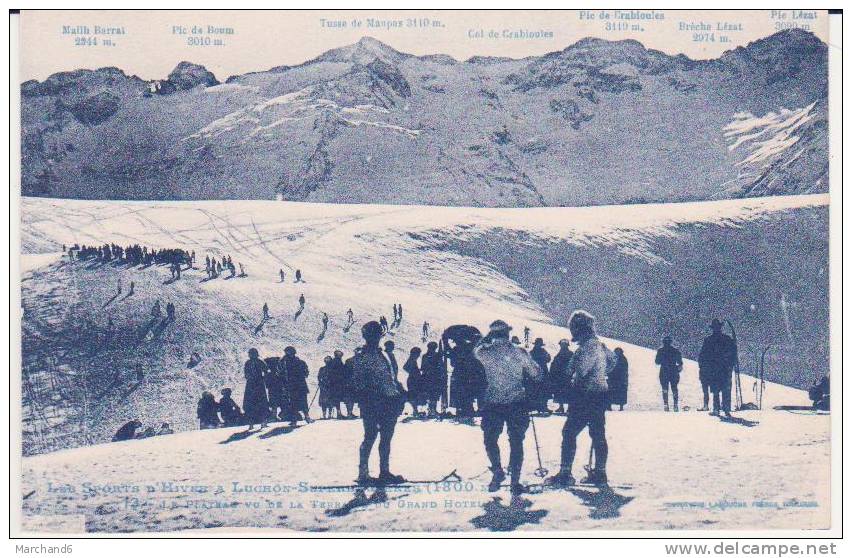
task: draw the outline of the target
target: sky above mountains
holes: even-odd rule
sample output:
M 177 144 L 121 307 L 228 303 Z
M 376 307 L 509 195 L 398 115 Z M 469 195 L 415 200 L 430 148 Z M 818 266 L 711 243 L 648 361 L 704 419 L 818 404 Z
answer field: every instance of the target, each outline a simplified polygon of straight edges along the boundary
M 22 12 L 21 19 L 21 81 L 45 78 L 54 72 L 85 68 L 116 66 L 145 79 L 157 79 L 168 73 L 180 60 L 191 60 L 205 66 L 223 82 L 228 76 L 284 65 L 298 65 L 331 49 L 351 44 L 363 36 L 375 37 L 398 50 L 417 55 L 446 54 L 462 61 L 474 56 L 533 57 L 561 49 L 587 36 L 610 40 L 637 39 L 647 47 L 673 55 L 682 54 L 694 59 L 716 58 L 726 51 L 793 26 L 811 31 L 824 42 L 828 42 L 828 17 L 825 12 L 793 11 L 654 11 L 650 10 L 532 11 L 432 11 L 294 11 L 286 12 L 172 11 L 161 12 L 75 11 Z M 98 39 L 98 44 L 86 44 L 85 38 Z M 109 29 L 121 29 L 121 33 L 105 33 Z

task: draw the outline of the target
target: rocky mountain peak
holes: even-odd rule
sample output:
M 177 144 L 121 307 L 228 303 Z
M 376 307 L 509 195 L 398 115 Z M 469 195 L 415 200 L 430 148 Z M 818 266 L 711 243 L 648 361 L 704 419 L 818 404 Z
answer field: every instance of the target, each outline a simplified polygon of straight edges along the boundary
M 205 68 L 204 66 L 185 61 L 181 61 L 168 76 L 168 81 L 174 86 L 176 90 L 184 90 L 191 89 L 199 85 L 203 85 L 206 87 L 218 85 L 219 81 L 215 78 L 214 74 Z

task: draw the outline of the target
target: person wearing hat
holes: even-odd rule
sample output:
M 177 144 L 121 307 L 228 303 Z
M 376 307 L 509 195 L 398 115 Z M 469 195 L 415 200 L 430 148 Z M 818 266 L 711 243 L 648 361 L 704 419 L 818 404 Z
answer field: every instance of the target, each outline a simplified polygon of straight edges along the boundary
M 255 423 L 260 424 L 262 429 L 267 426 L 269 411 L 269 401 L 264 379 L 269 371 L 267 364 L 259 358 L 259 354 L 257 348 L 251 348 L 248 353 L 249 358 L 244 365 L 244 373 L 246 380 L 243 403 L 246 419 L 249 424 L 248 430 L 252 430 Z
M 723 322 L 714 318 L 711 323 L 712 333 L 704 339 L 698 358 L 699 374 L 704 392 L 704 411 L 708 406 L 708 389 L 713 395 L 713 408 L 711 415 L 718 416 L 723 411 L 727 417 L 731 417 L 731 401 L 732 373 L 737 360 L 737 347 L 732 338 L 722 332 Z
M 535 393 L 532 398 L 531 403 L 532 408 L 541 413 L 549 414 L 548 404 L 551 394 L 549 364 L 551 360 L 551 356 L 545 348 L 543 339 L 539 337 L 534 340 L 533 348 L 530 352 L 530 356 L 538 365 L 541 369 L 544 380 L 538 385 Z
M 288 414 L 293 427 L 298 420 L 304 419 L 308 423 L 313 422 L 309 414 L 307 378 L 309 374 L 308 366 L 304 361 L 296 356 L 296 349 L 292 346 L 286 346 L 284 355 L 279 362 L 279 368 L 282 373 L 289 403 Z
M 672 345 L 672 339 L 669 335 L 662 339 L 662 347 L 659 348 L 656 354 L 655 363 L 660 366 L 659 379 L 662 391 L 662 397 L 665 411 L 669 412 L 669 390 L 671 390 L 673 402 L 673 411 L 679 412 L 678 391 L 678 386 L 683 365 L 682 356 L 680 351 Z
M 570 349 L 570 342 L 567 338 L 559 341 L 559 350 L 553 359 L 550 365 L 550 382 L 554 400 L 558 407 L 557 413 L 566 413 L 568 403 L 570 403 L 570 377 L 568 371 L 569 364 L 573 353 Z
M 544 380 L 541 369 L 526 351 L 512 343 L 509 334 L 512 328 L 501 319 L 490 323 L 488 335 L 474 348 L 474 357 L 481 363 L 484 376 L 484 387 L 481 400 L 482 427 L 486 454 L 490 462 L 492 477 L 488 490 L 498 491 L 506 475 L 502 467 L 498 440 L 505 426 L 508 432 L 510 453 L 508 469 L 511 479 L 511 490 L 513 494 L 523 493 L 524 487 L 520 482 L 523 460 L 523 442 L 529 423 L 527 389 L 534 388 Z
M 546 483 L 551 486 L 566 487 L 575 484 L 572 469 L 576 451 L 576 440 L 581 431 L 588 427 L 595 456 L 594 468 L 589 473 L 587 481 L 594 484 L 607 484 L 606 467 L 608 452 L 608 446 L 605 434 L 605 414 L 609 404 L 609 389 L 607 377 L 614 367 L 616 360 L 615 355 L 596 336 L 594 316 L 582 310 L 576 310 L 569 319 L 569 329 L 578 347 L 571 360 L 569 370 L 572 380 L 572 397 L 562 434 L 561 465 L 559 473 L 547 479 Z
M 369 459 L 375 440 L 379 437 L 380 474 L 377 480 L 381 484 L 398 484 L 405 481 L 404 477 L 391 473 L 390 468 L 391 444 L 397 420 L 402 411 L 406 394 L 396 379 L 391 365 L 385 353 L 379 345 L 383 332 L 382 325 L 375 321 L 368 321 L 362 328 L 362 335 L 366 343 L 357 349 L 352 360 L 352 383 L 359 406 L 364 427 L 364 434 L 359 453 L 358 483 L 363 485 L 371 483 L 368 466 Z

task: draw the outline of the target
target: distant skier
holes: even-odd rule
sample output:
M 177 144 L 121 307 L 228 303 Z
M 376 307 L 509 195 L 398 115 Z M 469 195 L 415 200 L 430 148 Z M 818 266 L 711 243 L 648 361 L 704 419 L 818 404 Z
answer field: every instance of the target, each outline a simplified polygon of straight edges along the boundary
M 546 484 L 559 487 L 567 487 L 575 484 L 572 468 L 576 452 L 576 440 L 581 431 L 588 426 L 595 457 L 595 463 L 586 480 L 594 484 L 607 484 L 606 466 L 608 455 L 608 448 L 605 432 L 605 413 L 608 407 L 608 391 L 607 376 L 615 364 L 615 355 L 600 341 L 595 332 L 594 317 L 582 310 L 576 310 L 569 319 L 569 329 L 578 347 L 572 358 L 570 365 L 573 390 L 573 398 L 568 410 L 568 414 L 562 433 L 561 465 L 559 473 L 547 479 Z
M 135 282 L 133 281 L 131 281 L 129 287 L 128 295 L 126 296 L 130 296 L 134 294 L 135 292 Z
M 380 318 L 379 323 L 383 334 L 388 332 L 389 328 L 388 326 L 388 322 L 385 316 L 383 314 Z
M 328 314 L 324 311 L 322 314 L 322 319 L 323 331 L 327 330 L 328 326 L 329 318 Z
M 619 410 L 623 411 L 624 407 L 627 403 L 627 395 L 629 379 L 629 364 L 624 354 L 623 349 L 619 347 L 613 350 L 617 361 L 608 378 L 609 398 L 609 409 L 612 410 L 612 405 L 619 405 Z
M 671 390 L 673 401 L 673 411 L 679 412 L 679 401 L 678 386 L 683 365 L 682 356 L 680 351 L 672 345 L 672 338 L 667 336 L 662 339 L 663 346 L 658 349 L 656 354 L 655 363 L 660 366 L 659 379 L 662 391 L 662 396 L 664 407 L 664 411 L 669 411 L 669 389 Z
M 270 319 L 268 303 L 267 305 L 266 301 L 263 305 L 262 310 L 262 316 L 263 320 L 267 320 Z
M 424 321 L 422 325 L 422 339 L 424 342 L 428 339 L 430 327 L 428 321 Z
M 197 415 L 201 429 L 205 429 L 218 428 L 221 424 L 218 415 L 218 407 L 214 397 L 209 391 L 204 391 L 202 394 L 197 406 Z
M 727 417 L 731 417 L 731 400 L 732 374 L 737 358 L 737 348 L 732 338 L 722 332 L 723 323 L 717 319 L 713 319 L 711 323 L 712 334 L 704 339 L 698 358 L 699 370 L 699 376 L 708 380 L 710 390 L 713 394 L 713 409 L 710 415 L 719 416 L 722 410 Z M 707 403 L 705 398 L 705 408 Z
M 167 316 L 167 320 L 170 321 L 174 321 L 175 319 L 175 307 L 173 303 L 169 302 L 166 307 Z
M 552 387 L 554 401 L 558 407 L 557 412 L 567 413 L 567 406 L 570 402 L 570 384 L 571 380 L 569 370 L 569 364 L 573 354 L 570 348 L 570 342 L 566 339 L 562 339 L 559 343 L 560 348 L 556 355 L 554 356 L 550 366 L 550 383 Z
M 399 304 L 398 305 L 398 323 L 402 323 L 401 322 L 403 318 L 403 308 L 401 303 Z
M 485 450 L 489 460 L 492 477 L 488 487 L 491 492 L 498 491 L 506 475 L 502 467 L 498 440 L 505 426 L 508 431 L 510 450 L 509 468 L 512 494 L 523 493 L 524 488 L 520 481 L 523 461 L 523 442 L 530 420 L 528 415 L 525 386 L 538 384 L 544 379 L 540 368 L 525 351 L 511 343 L 509 336 L 512 327 L 502 320 L 496 320 L 489 325 L 489 334 L 474 348 L 474 356 L 483 366 L 485 382 L 481 403 L 482 422 Z
M 354 315 L 353 311 L 350 307 L 347 312 L 347 323 L 351 325 L 352 324 L 354 323 Z
M 298 301 L 300 310 L 304 310 L 306 300 L 304 294 L 302 293 L 299 298 Z
M 283 283 L 285 280 L 285 274 L 283 270 L 284 269 L 279 269 L 279 273 L 280 281 L 281 282 Z
M 244 392 L 243 407 L 250 431 L 257 422 L 264 429 L 267 425 L 269 410 L 269 401 L 264 381 L 265 377 L 269 371 L 266 363 L 259 358 L 259 354 L 257 348 L 250 348 L 249 357 L 244 366 L 244 373 L 246 380 L 246 386 Z
M 393 320 L 395 324 L 398 320 L 398 308 L 396 303 L 394 303 L 393 306 Z
M 531 331 L 529 327 L 525 325 L 524 330 L 524 346 L 529 349 L 530 335 Z
M 379 447 L 380 471 L 378 482 L 382 484 L 396 484 L 404 482 L 404 478 L 391 472 L 390 467 L 391 443 L 398 417 L 401 413 L 404 403 L 403 390 L 394 377 L 392 367 L 379 345 L 383 332 L 382 326 L 373 320 L 362 326 L 362 334 L 366 345 L 357 349 L 352 361 L 353 379 L 352 384 L 357 391 L 357 398 L 364 426 L 364 435 L 359 452 L 358 484 L 370 484 L 368 462 L 375 440 L 380 436 Z
M 295 282 L 297 283 L 302 282 L 302 274 L 300 269 L 297 269 L 295 273 Z

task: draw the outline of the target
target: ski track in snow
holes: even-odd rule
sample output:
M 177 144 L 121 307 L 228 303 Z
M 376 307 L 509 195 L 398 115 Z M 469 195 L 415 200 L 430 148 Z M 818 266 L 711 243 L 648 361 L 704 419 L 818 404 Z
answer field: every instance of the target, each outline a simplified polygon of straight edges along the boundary
M 805 392 L 769 383 L 762 412 L 742 412 L 756 427 L 720 422 L 703 413 L 615 412 L 608 415 L 612 483 L 633 486 L 606 496 L 589 489 L 528 495 L 512 503 L 505 492 L 492 495 L 480 490 L 487 478 L 479 428 L 447 422 L 400 423 L 394 443 L 394 469 L 410 478 L 439 478 L 454 468 L 474 488 L 438 493 L 389 492 L 389 506 L 359 507 L 337 518 L 318 506 L 341 507 L 353 494 L 299 492 L 299 481 L 322 485 L 351 483 L 361 429 L 359 421 L 321 422 L 289 432 L 278 423 L 245 439 L 223 444 L 237 430 L 193 431 L 153 439 L 82 447 L 23 459 L 23 493 L 36 492 L 24 501 L 25 530 L 158 531 L 255 528 L 356 531 L 665 529 L 827 528 L 829 513 L 829 418 L 768 410 L 777 405 L 807 405 Z M 568 332 L 554 324 L 518 285 L 478 259 L 440 251 L 432 244 L 435 238 L 464 237 L 490 230 L 522 231 L 540 239 L 599 244 L 650 261 L 662 260 L 643 239 L 677 234 L 680 224 L 719 223 L 735 227 L 788 209 L 827 206 L 826 194 L 682 204 L 580 208 L 498 209 L 331 205 L 276 202 L 95 202 L 25 198 L 22 202 L 22 271 L 28 279 L 58 257 L 60 244 L 118 242 L 195 250 L 199 258 L 229 255 L 246 266 L 247 279 L 198 283 L 203 271 L 189 272 L 176 285 L 179 317 L 190 310 L 180 304 L 188 300 L 227 309 L 253 328 L 261 305 L 268 299 L 275 319 L 261 331 L 256 343 L 265 356 L 292 342 L 312 367 L 337 346 L 350 349 L 358 342 L 357 327 L 345 335 L 338 330 L 351 305 L 358 321 L 390 312 L 391 303 L 402 302 L 406 318 L 394 336 L 401 365 L 410 344 L 420 344 L 420 324 L 427 319 L 435 332 L 455 322 L 484 326 L 498 316 L 521 328 L 526 323 L 553 348 Z M 281 484 L 296 487 L 287 494 L 195 494 L 154 492 L 129 501 L 119 492 L 103 492 L 85 498 L 80 487 L 84 482 L 142 485 L 164 482 L 216 486 Z M 652 350 L 609 339 L 609 347 L 622 346 L 631 364 L 629 408 L 658 409 L 660 396 Z M 545 468 L 557 470 L 561 418 L 536 419 Z M 687 360 L 681 384 L 681 404 L 694 408 L 701 404 L 696 363 Z M 309 301 L 298 334 L 288 316 L 302 291 Z M 536 482 L 533 436 L 527 432 L 525 482 Z M 325 345 L 314 342 L 320 312 L 327 311 L 332 319 Z M 588 436 L 582 434 L 575 469 L 577 475 L 588 451 Z M 47 483 L 74 485 L 75 493 L 47 493 Z M 230 509 L 206 509 L 197 501 L 221 502 L 238 502 Z M 189 374 L 192 384 L 211 382 L 198 369 Z M 744 399 L 750 401 L 753 379 L 743 376 Z M 719 501 L 746 501 L 747 507 L 721 508 Z M 302 270 L 306 283 L 291 284 L 295 268 Z M 247 347 L 232 347 L 237 364 Z M 279 284 L 278 270 L 287 269 L 287 284 Z M 776 508 L 754 506 L 758 501 L 777 502 Z M 257 510 L 244 502 L 260 501 Z M 793 501 L 818 505 L 784 505 Z

